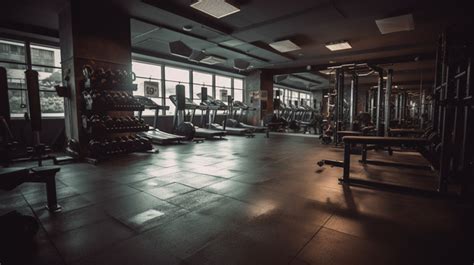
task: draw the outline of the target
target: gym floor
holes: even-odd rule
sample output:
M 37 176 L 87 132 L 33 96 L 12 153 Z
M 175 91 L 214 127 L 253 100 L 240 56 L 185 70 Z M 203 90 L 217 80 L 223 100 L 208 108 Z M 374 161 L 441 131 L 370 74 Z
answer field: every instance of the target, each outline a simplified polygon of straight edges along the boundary
M 64 212 L 53 215 L 44 209 L 45 193 L 41 184 L 24 184 L 13 191 L 0 193 L 0 215 L 16 208 L 22 213 L 36 216 L 42 224 L 32 254 L 21 253 L 22 260 L 12 262 L 19 264 L 135 264 L 227 264 L 251 265 L 279 264 L 473 264 L 472 225 L 471 208 L 457 199 L 421 196 L 339 185 L 337 180 L 342 174 L 342 168 L 317 167 L 316 162 L 321 159 L 342 159 L 342 149 L 321 145 L 317 138 L 275 135 L 268 139 L 259 134 L 255 139 L 237 137 L 195 144 L 159 147 L 160 154 L 134 154 L 107 161 L 95 166 L 83 163 L 63 165 L 57 178 L 58 194 Z M 434 175 L 428 171 L 374 166 L 363 167 L 357 163 L 358 156 L 353 156 L 351 173 L 356 176 L 382 180 L 399 181 L 421 187 L 432 188 L 435 183 Z M 390 160 L 425 163 L 417 153 L 396 153 Z M 371 151 L 370 158 L 387 158 L 387 153 Z

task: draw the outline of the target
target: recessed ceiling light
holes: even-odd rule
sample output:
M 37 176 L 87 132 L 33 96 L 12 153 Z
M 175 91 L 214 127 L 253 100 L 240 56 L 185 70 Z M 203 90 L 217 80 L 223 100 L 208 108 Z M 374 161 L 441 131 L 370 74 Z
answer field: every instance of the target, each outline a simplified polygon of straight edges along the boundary
M 281 41 L 280 41 L 268 44 L 272 47 L 272 48 L 280 52 L 284 53 L 297 50 L 300 50 L 301 48 L 290 40 L 283 40 Z
M 336 51 L 340 50 L 351 49 L 352 47 L 348 41 L 337 41 L 339 42 L 335 42 L 327 43 L 325 46 L 331 51 Z
M 226 16 L 233 14 L 240 11 L 240 9 L 235 6 L 228 3 L 224 0 L 198 0 L 198 1 L 190 5 L 191 7 L 196 9 L 202 12 L 219 19 Z
M 414 30 L 415 25 L 414 24 L 413 14 L 408 14 L 406 15 L 386 18 L 378 20 L 375 20 L 377 27 L 378 27 L 381 34 L 387 34 L 396 32 L 409 31 Z
M 193 27 L 192 25 L 186 25 L 182 27 L 183 30 L 188 32 L 192 31 Z

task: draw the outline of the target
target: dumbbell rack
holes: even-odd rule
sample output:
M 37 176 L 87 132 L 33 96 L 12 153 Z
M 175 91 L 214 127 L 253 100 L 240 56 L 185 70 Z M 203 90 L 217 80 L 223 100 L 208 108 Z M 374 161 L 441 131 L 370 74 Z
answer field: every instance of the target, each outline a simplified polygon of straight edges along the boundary
M 149 152 L 154 153 L 158 152 L 148 139 L 138 136 L 138 132 L 148 131 L 149 127 L 143 120 L 139 120 L 134 117 L 134 111 L 144 111 L 144 106 L 134 99 L 132 94 L 136 87 L 133 83 L 134 78 L 134 74 L 121 69 L 107 70 L 106 71 L 101 68 L 94 70 L 89 66 L 84 66 L 83 72 L 85 79 L 82 85 L 82 130 L 88 141 L 86 161 L 93 164 L 121 155 L 136 152 Z

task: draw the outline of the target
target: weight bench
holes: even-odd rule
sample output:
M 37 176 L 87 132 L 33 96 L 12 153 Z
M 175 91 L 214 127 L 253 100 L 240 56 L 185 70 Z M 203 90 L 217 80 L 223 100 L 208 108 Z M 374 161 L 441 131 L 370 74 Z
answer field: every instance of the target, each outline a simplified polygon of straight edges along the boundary
M 284 124 L 280 122 L 269 122 L 267 123 L 266 124 L 266 131 L 265 129 L 266 138 L 269 138 L 270 136 L 270 130 L 274 127 L 280 127 Z
M 411 191 L 416 190 L 411 188 L 362 179 L 354 178 L 350 178 L 351 147 L 360 143 L 363 147 L 362 158 L 359 162 L 366 164 L 373 164 L 393 166 L 413 167 L 417 167 L 417 165 L 411 165 L 387 162 L 367 159 L 367 150 L 366 146 L 370 144 L 389 147 L 396 146 L 410 146 L 417 147 L 429 144 L 429 140 L 424 138 L 400 137 L 387 137 L 365 136 L 347 136 L 343 138 L 344 146 L 343 177 L 338 179 L 342 183 L 376 187 L 382 188 L 411 190 Z M 446 185 L 446 180 L 440 178 L 438 184 L 438 190 L 442 190 L 443 185 Z
M 42 166 L 44 167 L 24 168 L 16 167 L 0 168 L 0 189 L 11 190 L 25 182 L 46 183 L 47 203 L 47 209 L 52 212 L 56 213 L 61 211 L 61 207 L 57 201 L 56 185 L 55 180 L 56 173 L 60 171 L 59 167 Z
M 390 129 L 389 131 L 389 135 L 392 137 L 417 137 L 421 136 L 425 132 L 424 130 L 414 129 Z
M 337 131 L 336 133 L 336 137 L 335 144 L 338 145 L 341 141 L 342 138 L 348 136 L 362 136 L 363 134 L 362 132 L 358 131 Z

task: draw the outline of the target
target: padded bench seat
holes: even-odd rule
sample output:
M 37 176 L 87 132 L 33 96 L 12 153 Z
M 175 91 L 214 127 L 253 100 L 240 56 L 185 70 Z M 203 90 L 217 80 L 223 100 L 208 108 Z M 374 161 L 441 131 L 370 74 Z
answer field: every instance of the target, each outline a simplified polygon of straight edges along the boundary
M 428 139 L 423 138 L 401 137 L 391 137 L 369 136 L 346 136 L 342 138 L 344 143 L 355 144 L 375 144 L 385 146 L 392 146 L 409 145 L 413 146 L 420 145 L 425 145 L 429 143 Z
M 24 182 L 25 182 L 26 177 L 29 173 L 29 169 L 25 168 L 15 167 L 9 167 L 7 168 L 0 168 L 0 189 L 7 190 L 11 190 L 13 189 Z
M 414 129 L 390 129 L 389 131 L 389 135 L 394 137 L 398 136 L 402 137 L 407 136 L 418 136 L 422 135 L 425 131 L 424 130 Z
M 336 144 L 339 144 L 341 141 L 343 137 L 350 136 L 362 136 L 363 134 L 362 132 L 358 131 L 337 131 L 337 135 Z
M 61 211 L 61 207 L 58 205 L 57 201 L 56 184 L 55 180 L 56 174 L 60 171 L 60 167 L 48 166 L 41 167 L 27 168 L 16 167 L 0 168 L 0 189 L 11 190 L 23 183 L 28 182 L 45 183 L 46 187 L 47 199 L 47 207 L 50 211 L 55 212 Z
M 424 138 L 400 137 L 390 137 L 368 136 L 343 136 L 344 148 L 343 175 L 343 177 L 339 179 L 340 182 L 347 183 L 353 183 L 365 185 L 377 186 L 383 185 L 388 186 L 387 184 L 383 184 L 368 180 L 364 180 L 352 178 L 350 178 L 351 147 L 357 144 L 361 144 L 363 147 L 362 158 L 361 162 L 366 163 L 367 161 L 367 150 L 366 145 L 370 144 L 373 145 L 384 146 L 388 147 L 395 146 L 421 146 L 429 144 L 429 140 Z M 445 185 L 446 181 L 439 178 L 438 186 L 438 190 L 443 190 L 441 185 Z

